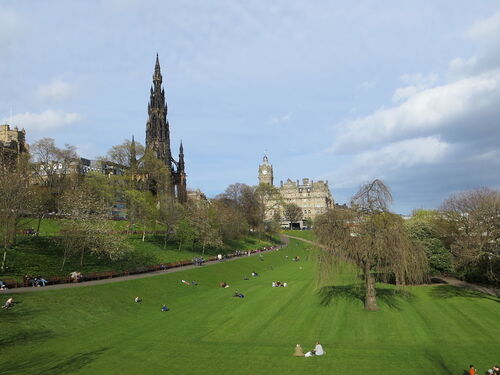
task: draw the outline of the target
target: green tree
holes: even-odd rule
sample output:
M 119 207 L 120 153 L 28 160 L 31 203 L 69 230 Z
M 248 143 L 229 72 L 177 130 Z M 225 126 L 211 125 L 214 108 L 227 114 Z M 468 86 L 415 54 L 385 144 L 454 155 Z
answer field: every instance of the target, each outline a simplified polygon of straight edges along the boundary
M 423 249 L 410 240 L 406 232 L 402 218 L 398 215 L 389 212 L 388 208 L 392 198 L 389 190 L 383 182 L 376 180 L 371 183 L 363 185 L 353 198 L 351 204 L 352 208 L 344 208 L 336 207 L 317 217 L 315 224 L 315 233 L 320 242 L 325 245 L 327 250 L 319 257 L 320 267 L 320 278 L 326 279 L 341 261 L 347 261 L 357 266 L 361 270 L 365 284 L 365 292 L 364 305 L 366 310 L 378 310 L 375 283 L 375 274 L 381 274 L 387 278 L 394 277 L 397 285 L 404 285 L 423 281 L 427 273 L 427 261 Z
M 132 225 L 137 224 L 141 226 L 142 230 L 142 241 L 145 241 L 146 234 L 148 229 L 154 229 L 157 217 L 158 217 L 158 211 L 156 205 L 156 201 L 151 192 L 147 191 L 129 190 L 125 191 L 127 205 L 127 211 L 129 223 Z

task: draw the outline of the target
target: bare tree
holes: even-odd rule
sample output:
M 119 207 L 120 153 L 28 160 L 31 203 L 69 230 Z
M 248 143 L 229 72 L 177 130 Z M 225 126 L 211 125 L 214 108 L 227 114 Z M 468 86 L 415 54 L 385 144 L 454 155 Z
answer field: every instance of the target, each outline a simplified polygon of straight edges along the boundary
M 125 166 L 130 167 L 130 162 L 132 154 L 131 152 L 132 148 L 132 141 L 126 138 L 121 144 L 113 146 L 111 148 L 107 153 L 107 159 L 115 163 Z M 138 160 L 142 157 L 144 153 L 144 146 L 134 140 L 134 146 L 136 155 L 135 156 Z
M 375 284 L 376 280 L 375 273 L 380 274 L 387 279 L 393 276 L 397 285 L 404 285 L 423 281 L 427 274 L 427 261 L 424 250 L 412 242 L 407 235 L 402 218 L 398 215 L 388 212 L 388 208 L 391 197 L 390 191 L 381 181 L 377 180 L 371 183 L 363 185 L 353 199 L 353 208 L 336 207 L 317 217 L 315 224 L 315 233 L 320 242 L 326 246 L 327 250 L 319 257 L 320 265 L 320 278 L 326 279 L 341 261 L 351 262 L 361 270 L 365 284 L 365 310 L 378 310 Z
M 443 234 L 454 256 L 455 268 L 464 276 L 472 280 L 498 283 L 500 279 L 500 191 L 487 188 L 480 188 L 475 190 L 454 194 L 443 203 L 440 209 L 445 227 Z
M 293 203 L 283 204 L 283 214 L 285 219 L 291 223 L 289 224 L 302 220 L 303 216 L 303 213 L 301 208 L 297 205 Z
M 7 252 L 15 243 L 18 230 L 19 222 L 29 207 L 30 194 L 29 185 L 29 176 L 27 162 L 24 157 L 19 157 L 15 162 L 13 169 L 6 163 L 0 162 L 0 241 L 4 251 L 2 259 L 1 270 L 4 271 L 6 262 Z

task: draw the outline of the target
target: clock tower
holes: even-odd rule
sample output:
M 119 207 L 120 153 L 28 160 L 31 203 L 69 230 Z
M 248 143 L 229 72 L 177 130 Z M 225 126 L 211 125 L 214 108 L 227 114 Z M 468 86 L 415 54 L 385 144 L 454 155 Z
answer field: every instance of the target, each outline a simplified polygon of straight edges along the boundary
M 258 174 L 259 184 L 266 184 L 273 185 L 273 168 L 271 164 L 269 163 L 267 155 L 264 155 L 262 164 L 260 166 L 259 164 L 259 169 Z

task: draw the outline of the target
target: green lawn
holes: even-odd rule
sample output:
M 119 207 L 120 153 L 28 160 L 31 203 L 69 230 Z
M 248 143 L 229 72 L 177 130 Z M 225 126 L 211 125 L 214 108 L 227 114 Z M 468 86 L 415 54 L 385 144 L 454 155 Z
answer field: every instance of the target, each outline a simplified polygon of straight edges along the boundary
M 359 289 L 351 286 L 352 277 L 347 270 L 338 277 L 339 285 L 318 291 L 315 286 L 314 265 L 306 245 L 292 240 L 288 248 L 264 256 L 264 261 L 252 257 L 143 279 L 96 286 L 14 295 L 21 302 L 10 311 L 0 310 L 0 374 L 298 374 L 412 374 L 416 375 L 441 374 L 460 375 L 470 363 L 476 364 L 482 374 L 493 364 L 499 362 L 500 301 L 495 298 L 444 285 L 412 287 L 405 293 L 395 293 L 391 286 L 379 284 L 379 302 L 381 310 L 377 312 L 363 312 Z M 298 342 L 307 350 L 319 339 L 327 352 L 323 358 L 297 358 L 291 356 Z M 288 288 L 271 288 L 271 282 L 277 280 L 289 282 Z M 197 280 L 198 286 L 183 286 L 180 279 Z M 216 285 L 223 279 L 232 286 L 224 290 Z M 231 297 L 237 289 L 247 296 L 242 299 Z M 172 310 L 164 313 L 159 310 L 164 302 Z M 133 303 L 135 295 L 143 298 L 143 304 Z M 301 256 L 301 262 L 290 261 L 295 254 Z M 260 273 L 259 277 L 251 278 L 251 271 Z M 10 295 L 3 294 L 2 302 Z
M 17 246 L 7 252 L 6 272 L 0 273 L 0 278 L 14 278 L 21 280 L 23 275 L 27 274 L 34 275 L 41 275 L 45 277 L 66 275 L 75 270 L 86 273 L 115 270 L 120 271 L 145 266 L 191 259 L 202 256 L 208 257 L 218 253 L 225 253 L 237 250 L 247 250 L 270 246 L 274 240 L 270 238 L 261 238 L 251 235 L 241 239 L 233 241 L 220 248 L 207 249 L 204 255 L 199 247 L 192 249 L 190 245 L 185 245 L 179 250 L 177 242 L 173 241 L 167 243 L 165 248 L 163 237 L 150 235 L 146 237 L 146 241 L 144 243 L 140 235 L 131 235 L 127 240 L 130 250 L 125 257 L 119 260 L 113 261 L 90 254 L 85 255 L 84 266 L 80 266 L 80 260 L 78 254 L 69 259 L 63 269 L 61 270 L 63 250 L 58 243 L 56 237 L 51 235 L 36 237 L 26 236 L 20 240 Z M 47 221 L 53 229 L 58 225 L 52 221 Z
M 290 236 L 302 238 L 313 241 L 314 239 L 314 232 L 311 230 L 284 230 L 283 233 Z

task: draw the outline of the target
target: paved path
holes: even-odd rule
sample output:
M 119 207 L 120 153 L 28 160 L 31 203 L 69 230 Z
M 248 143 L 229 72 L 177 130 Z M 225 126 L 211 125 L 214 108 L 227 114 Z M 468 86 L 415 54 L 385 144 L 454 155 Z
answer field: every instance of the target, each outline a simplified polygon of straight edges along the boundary
M 67 283 L 51 285 L 48 285 L 44 287 L 30 287 L 14 288 L 3 291 L 0 291 L 0 294 L 25 293 L 46 291 L 49 290 L 62 289 L 98 285 L 112 283 L 144 278 L 151 277 L 163 274 L 177 272 L 199 267 L 201 266 L 187 265 L 163 270 L 119 277 L 88 281 L 77 283 Z M 242 255 L 224 260 L 224 262 L 245 258 L 248 255 Z M 221 263 L 217 260 L 205 262 L 203 267 L 219 263 Z M 275 250 L 267 250 L 253 253 L 249 256 L 253 256 Z M 284 245 L 276 247 L 277 249 L 281 249 L 289 243 L 286 239 Z
M 465 288 L 476 291 L 491 295 L 496 297 L 500 297 L 500 288 L 493 286 L 488 286 L 466 282 L 453 277 L 446 277 L 435 277 L 433 278 L 441 280 L 446 284 L 447 284 L 462 288 Z M 309 244 L 322 248 L 326 248 L 326 246 L 320 244 L 313 241 L 298 237 L 287 235 L 282 235 L 285 237 L 291 238 L 302 241 Z

